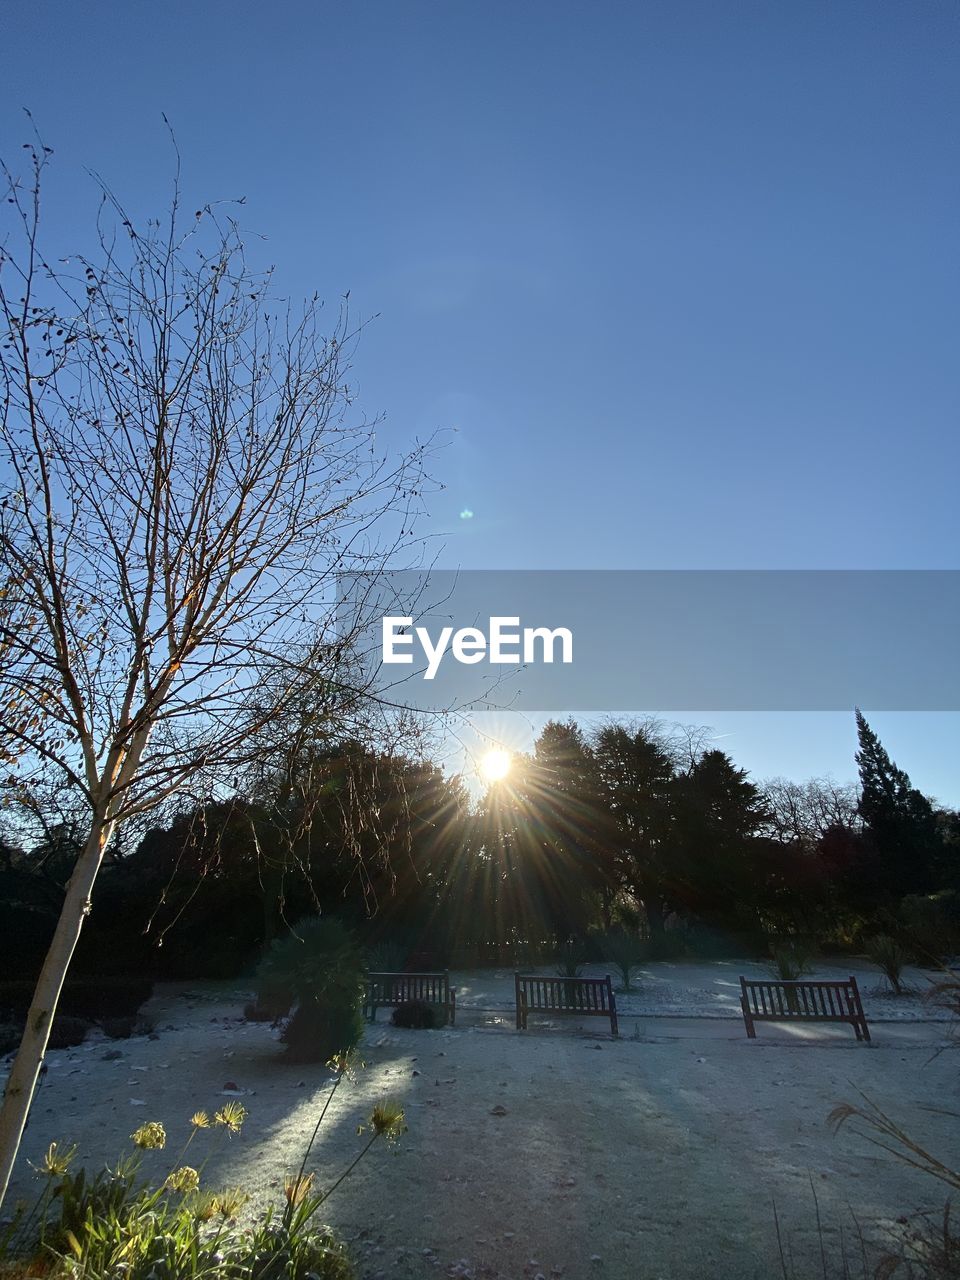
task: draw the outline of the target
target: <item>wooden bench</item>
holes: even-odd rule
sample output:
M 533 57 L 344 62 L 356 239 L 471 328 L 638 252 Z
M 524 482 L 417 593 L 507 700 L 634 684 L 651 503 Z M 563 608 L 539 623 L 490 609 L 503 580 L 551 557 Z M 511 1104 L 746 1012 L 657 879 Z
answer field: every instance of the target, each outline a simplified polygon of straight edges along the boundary
M 813 1021 L 848 1023 L 853 1026 L 858 1040 L 871 1040 L 856 981 L 852 975 L 847 981 L 809 981 L 748 980 L 741 976 L 741 1006 L 748 1038 L 756 1038 L 754 1023 L 760 1021 L 804 1022 Z
M 455 990 L 450 988 L 448 972 L 420 973 L 394 973 L 380 972 L 367 974 L 364 996 L 363 1013 L 371 1021 L 375 1021 L 378 1008 L 382 1006 L 395 1007 L 408 1001 L 415 1000 L 444 1007 L 448 1021 L 452 1026 L 455 1021 Z
M 610 1021 L 612 1036 L 619 1036 L 615 998 L 610 976 L 603 978 L 565 977 L 548 977 L 516 973 L 515 977 L 516 993 L 516 1025 L 518 1030 L 526 1030 L 529 1011 L 556 1014 L 608 1017 Z

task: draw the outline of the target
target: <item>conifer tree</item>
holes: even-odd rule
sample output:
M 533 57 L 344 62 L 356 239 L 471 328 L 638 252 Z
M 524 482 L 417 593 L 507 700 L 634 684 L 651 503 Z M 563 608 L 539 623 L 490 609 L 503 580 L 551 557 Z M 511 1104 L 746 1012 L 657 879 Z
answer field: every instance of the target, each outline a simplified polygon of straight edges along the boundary
M 856 713 L 859 747 L 856 757 L 861 785 L 859 808 L 866 835 L 866 864 L 862 869 L 862 887 L 881 900 L 898 900 L 908 893 L 929 891 L 936 886 L 938 867 L 943 849 L 936 816 L 929 800 L 913 787 L 907 774 L 896 766 L 858 708 Z

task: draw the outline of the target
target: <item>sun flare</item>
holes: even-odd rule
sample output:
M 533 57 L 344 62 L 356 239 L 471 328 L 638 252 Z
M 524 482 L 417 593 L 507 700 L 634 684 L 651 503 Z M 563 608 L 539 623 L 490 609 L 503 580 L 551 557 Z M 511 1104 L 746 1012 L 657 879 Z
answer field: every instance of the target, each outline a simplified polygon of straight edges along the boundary
M 509 773 L 512 761 L 510 753 L 502 749 L 492 749 L 483 756 L 480 763 L 481 774 L 486 782 L 491 783 L 503 780 Z

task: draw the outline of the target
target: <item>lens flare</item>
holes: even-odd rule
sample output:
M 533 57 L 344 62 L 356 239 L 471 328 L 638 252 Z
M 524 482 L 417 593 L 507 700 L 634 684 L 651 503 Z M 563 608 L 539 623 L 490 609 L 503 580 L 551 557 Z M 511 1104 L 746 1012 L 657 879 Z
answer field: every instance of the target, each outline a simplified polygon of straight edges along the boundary
M 483 756 L 480 765 L 481 774 L 486 782 L 491 783 L 503 780 L 509 773 L 512 761 L 510 753 L 501 749 L 492 749 Z

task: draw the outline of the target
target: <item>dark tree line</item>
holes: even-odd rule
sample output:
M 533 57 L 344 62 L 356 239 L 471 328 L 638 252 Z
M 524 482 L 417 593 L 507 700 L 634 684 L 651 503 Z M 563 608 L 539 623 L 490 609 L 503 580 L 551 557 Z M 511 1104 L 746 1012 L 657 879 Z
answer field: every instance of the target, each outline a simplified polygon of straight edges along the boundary
M 763 951 L 772 936 L 795 934 L 854 945 L 866 932 L 910 927 L 929 936 L 931 950 L 956 928 L 960 885 L 960 816 L 934 808 L 894 763 L 858 711 L 860 788 L 825 781 L 756 783 L 723 752 L 653 722 L 604 724 L 589 731 L 572 721 L 547 724 L 529 755 L 517 757 L 509 776 L 472 805 L 464 785 L 428 761 L 372 749 L 361 742 L 307 744 L 249 781 L 242 794 L 211 800 L 146 833 L 134 849 L 119 852 L 104 869 L 77 966 L 97 973 L 135 963 L 160 977 L 229 976 L 245 971 L 271 940 L 305 915 L 334 914 L 349 923 L 369 946 L 388 941 L 419 964 L 466 964 L 541 957 L 570 942 L 589 952 L 592 939 L 619 927 L 646 938 L 654 954 Z M 0 920 L 6 972 L 29 974 L 40 960 L 84 834 L 67 820 L 53 824 L 26 853 L 9 841 L 0 844 Z

